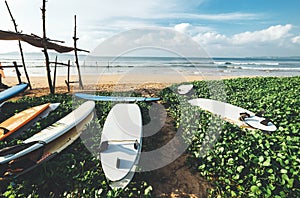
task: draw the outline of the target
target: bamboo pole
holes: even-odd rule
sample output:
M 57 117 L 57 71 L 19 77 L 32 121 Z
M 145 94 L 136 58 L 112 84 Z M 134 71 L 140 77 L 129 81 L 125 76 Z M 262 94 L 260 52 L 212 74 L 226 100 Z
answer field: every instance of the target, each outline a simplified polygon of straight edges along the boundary
M 56 78 L 57 64 L 57 55 L 55 59 L 54 71 L 53 84 L 53 88 L 55 93 L 56 83 Z
M 1 70 L 0 75 L 0 87 L 1 89 L 3 85 L 2 82 L 2 77 L 5 77 L 1 75 L 4 75 L 3 69 L 0 61 L 0 72 Z
M 16 62 L 17 61 L 13 61 L 13 64 L 15 68 L 18 80 L 19 84 L 22 84 L 21 78 L 21 74 L 18 68 L 18 66 Z
M 45 20 L 46 4 L 46 0 L 43 0 L 43 6 L 41 10 L 42 12 L 43 28 L 43 44 L 44 48 L 43 52 L 45 56 L 46 66 L 48 82 L 49 87 L 51 95 L 52 94 L 54 94 L 54 89 L 52 84 L 51 75 L 50 64 L 49 57 L 47 51 L 47 45 L 46 28 Z
M 82 90 L 83 89 L 83 85 L 81 75 L 79 64 L 77 50 L 77 40 L 80 39 L 76 37 L 76 30 L 77 26 L 76 21 L 76 14 L 74 17 L 75 24 L 74 29 L 74 38 L 73 36 L 74 42 L 74 47 L 75 59 L 75 63 L 77 67 L 79 79 L 79 86 Z
M 27 81 L 30 88 L 32 91 L 31 81 L 30 83 L 29 75 L 28 75 L 25 63 L 23 51 L 21 43 L 21 41 L 18 41 L 19 47 L 20 52 L 23 66 L 26 78 L 27 78 Z M 9 13 L 12 21 L 14 25 L 15 29 L 15 32 L 18 33 L 19 33 L 17 29 L 17 25 L 15 19 L 14 19 L 9 7 L 7 1 L 5 1 L 5 3 L 7 7 Z
M 70 60 L 68 60 L 68 74 L 66 75 L 68 75 L 67 79 L 68 85 L 67 84 L 68 88 L 68 92 L 70 92 Z
M 68 92 L 70 92 L 70 60 L 68 60 L 67 69 L 68 67 L 67 74 L 67 80 L 65 80 L 66 86 L 67 84 Z
M 55 64 L 64 66 L 68 66 L 68 64 L 59 62 L 50 62 L 50 64 Z

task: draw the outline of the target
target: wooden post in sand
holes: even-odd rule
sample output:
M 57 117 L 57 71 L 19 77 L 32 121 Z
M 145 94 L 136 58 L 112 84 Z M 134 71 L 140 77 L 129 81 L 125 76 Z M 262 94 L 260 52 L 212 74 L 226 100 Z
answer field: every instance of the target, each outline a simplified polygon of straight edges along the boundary
M 25 63 L 23 51 L 20 39 L 18 42 L 21 56 L 22 60 L 22 64 L 24 69 L 25 75 L 27 79 L 27 81 L 31 90 L 32 90 L 31 84 L 30 82 L 29 75 L 28 75 Z M 8 11 L 10 15 L 15 28 L 15 32 L 18 33 L 19 33 L 17 29 L 17 25 L 13 17 L 7 2 L 6 0 L 5 3 L 7 7 Z
M 0 61 L 0 87 L 2 87 L 2 76 L 4 79 L 5 75 L 4 77 L 4 72 Z
M 81 75 L 79 64 L 77 50 L 77 40 L 80 39 L 76 37 L 76 27 L 77 29 L 76 20 L 76 14 L 74 17 L 75 22 L 74 31 L 74 38 L 73 36 L 74 42 L 74 47 L 75 59 L 75 63 L 77 67 L 79 79 L 79 86 L 82 90 L 83 89 L 83 85 Z
M 68 66 L 67 74 L 67 78 L 66 85 L 67 83 L 68 92 L 70 92 L 70 60 L 68 60 L 68 63 L 67 68 Z
M 17 61 L 13 61 L 13 64 L 15 68 L 18 80 L 19 84 L 21 84 L 22 83 L 21 78 L 21 74 L 19 70 L 18 71 L 18 66 L 16 62 Z
M 42 13 L 43 27 L 43 45 L 44 49 L 43 52 L 45 56 L 46 66 L 48 82 L 49 87 L 51 95 L 55 93 L 55 91 L 52 84 L 51 75 L 50 64 L 49 57 L 47 51 L 47 45 L 46 28 L 45 20 L 46 4 L 46 0 L 43 0 L 43 7 L 41 9 Z
M 54 67 L 54 71 L 53 84 L 53 88 L 55 92 L 56 82 L 56 78 L 57 64 L 57 57 L 56 55 L 55 61 L 54 65 L 55 63 Z

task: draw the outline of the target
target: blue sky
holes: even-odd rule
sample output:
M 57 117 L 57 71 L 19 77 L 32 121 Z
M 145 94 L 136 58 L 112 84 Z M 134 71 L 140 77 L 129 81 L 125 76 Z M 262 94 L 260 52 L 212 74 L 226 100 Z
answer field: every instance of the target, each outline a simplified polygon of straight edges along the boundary
M 138 28 L 151 27 L 168 28 L 179 32 L 188 36 L 211 56 L 233 57 L 254 56 L 300 56 L 300 16 L 299 12 L 300 0 L 289 0 L 285 1 L 279 0 L 74 0 L 48 0 L 47 7 L 47 35 L 51 38 L 66 41 L 66 45 L 73 46 L 73 15 L 77 14 L 78 25 L 79 47 L 89 50 L 92 50 L 107 39 L 125 31 Z M 42 36 L 41 10 L 42 0 L 7 0 L 12 12 L 18 24 L 18 29 L 28 34 L 34 33 Z M 14 30 L 3 0 L 0 4 L 1 30 Z M 17 43 L 10 41 L 0 41 L 0 53 L 18 50 Z M 36 49 L 24 44 L 25 51 L 41 51 Z M 160 42 L 159 38 L 153 44 Z M 126 45 L 125 42 L 118 45 Z

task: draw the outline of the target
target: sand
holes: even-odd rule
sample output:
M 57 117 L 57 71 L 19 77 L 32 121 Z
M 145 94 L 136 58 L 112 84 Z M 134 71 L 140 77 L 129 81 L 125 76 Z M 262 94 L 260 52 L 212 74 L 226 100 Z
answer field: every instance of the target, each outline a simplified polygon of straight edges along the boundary
M 224 79 L 235 78 L 239 76 L 218 76 L 184 75 L 165 75 L 161 74 L 157 75 L 127 74 L 123 75 L 113 75 L 97 75 L 83 76 L 82 80 L 84 85 L 84 90 L 88 90 L 109 91 L 111 92 L 139 90 L 143 89 L 160 90 L 171 85 L 175 83 L 189 82 L 201 80 L 219 80 Z M 49 94 L 49 88 L 47 78 L 46 76 L 35 76 L 30 78 L 31 85 L 33 90 L 27 90 L 25 94 L 29 96 L 37 97 L 37 96 Z M 67 93 L 68 89 L 65 80 L 66 82 L 67 76 L 58 76 L 56 79 L 56 86 L 55 93 Z M 8 76 L 10 77 L 3 78 L 2 81 L 5 85 L 12 86 L 19 83 L 16 77 Z M 71 92 L 79 90 L 79 83 L 71 83 Z M 69 81 L 78 81 L 78 76 L 71 76 Z M 24 76 L 21 78 L 23 82 L 27 82 Z

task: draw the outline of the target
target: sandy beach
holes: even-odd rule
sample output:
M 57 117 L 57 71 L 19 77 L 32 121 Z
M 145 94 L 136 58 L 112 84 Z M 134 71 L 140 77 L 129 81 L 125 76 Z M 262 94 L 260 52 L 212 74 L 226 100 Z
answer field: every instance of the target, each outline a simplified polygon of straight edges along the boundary
M 150 93 L 150 95 L 153 95 L 152 91 L 156 92 L 157 91 L 176 83 L 190 82 L 202 80 L 219 80 L 223 79 L 236 78 L 240 76 L 200 76 L 192 75 L 194 76 L 180 75 L 144 75 L 130 74 L 128 75 L 96 75 L 92 76 L 92 75 L 82 77 L 83 82 L 85 91 L 95 91 L 116 92 L 123 91 L 144 90 L 148 90 L 146 96 Z M 31 85 L 33 90 L 27 90 L 23 95 L 34 97 L 36 97 L 49 94 L 48 82 L 46 76 L 35 76 L 30 78 Z M 56 79 L 56 86 L 55 93 L 67 93 L 68 89 L 65 80 L 66 82 L 67 77 L 63 76 L 58 76 Z M 12 86 L 18 83 L 17 77 L 9 76 L 2 79 L 3 83 L 9 86 Z M 71 93 L 80 89 L 78 83 L 71 83 Z M 71 76 L 69 81 L 78 81 L 78 76 Z M 22 75 L 22 82 L 27 82 L 25 77 Z

